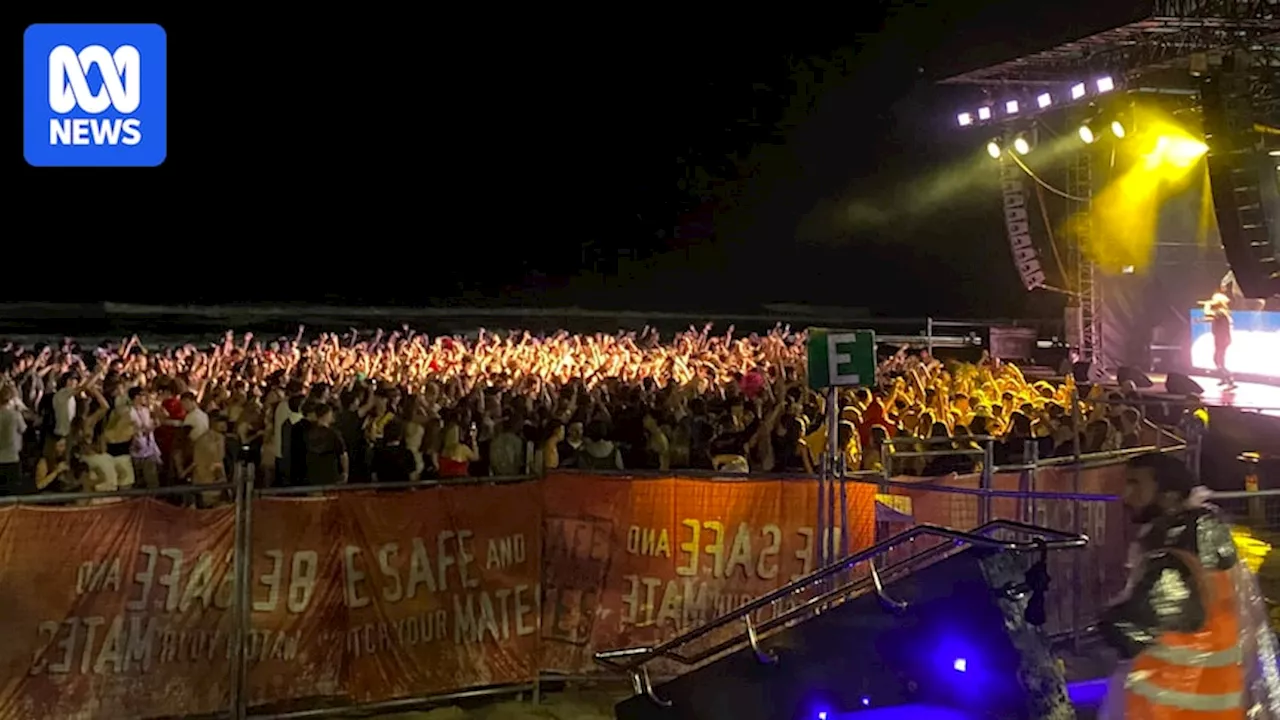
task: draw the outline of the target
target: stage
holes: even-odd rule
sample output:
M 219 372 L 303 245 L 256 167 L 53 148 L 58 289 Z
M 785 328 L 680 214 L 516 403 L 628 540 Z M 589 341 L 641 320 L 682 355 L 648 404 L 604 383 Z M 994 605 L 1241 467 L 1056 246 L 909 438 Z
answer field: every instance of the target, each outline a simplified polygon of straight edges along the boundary
M 1280 418 L 1280 385 L 1238 381 L 1236 389 L 1224 389 L 1219 386 L 1217 378 L 1201 375 L 1194 375 L 1190 377 L 1206 391 L 1200 397 L 1206 406 L 1232 408 L 1239 410 L 1255 412 Z M 1152 374 L 1147 376 L 1160 387 L 1164 385 L 1167 376 L 1159 374 Z

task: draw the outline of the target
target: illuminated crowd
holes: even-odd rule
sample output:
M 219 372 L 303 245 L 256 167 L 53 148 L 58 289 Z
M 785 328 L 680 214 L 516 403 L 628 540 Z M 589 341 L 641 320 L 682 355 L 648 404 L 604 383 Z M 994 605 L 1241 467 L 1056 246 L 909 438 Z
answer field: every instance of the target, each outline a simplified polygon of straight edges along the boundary
M 812 472 L 821 463 L 826 445 L 826 396 L 807 387 L 805 335 L 780 327 L 762 335 L 716 334 L 709 327 L 662 338 L 652 332 L 584 335 L 480 334 L 473 338 L 420 336 L 407 331 L 364 338 L 324 335 L 306 343 L 299 337 L 264 343 L 229 333 L 220 345 L 156 350 L 143 348 L 136 339 L 95 348 L 7 346 L 0 354 L 0 474 L 5 494 L 66 491 L 111 491 L 123 487 L 221 483 L 249 471 L 264 486 L 311 486 L 345 482 L 392 483 L 444 478 L 527 475 L 568 468 L 594 471 L 687 469 L 723 472 Z M 886 457 L 916 449 L 969 448 L 992 436 L 996 464 L 1021 462 L 1029 450 L 1042 457 L 1136 446 L 1144 420 L 1136 409 L 1097 389 L 1074 409 L 1072 382 L 1029 382 L 1014 365 L 988 361 L 950 365 L 905 349 L 881 362 L 875 387 L 840 391 L 838 412 L 843 469 L 880 470 Z M 931 475 L 974 471 L 983 458 L 961 454 L 927 459 L 906 456 L 893 464 L 894 473 Z M 218 502 L 219 494 L 210 491 L 200 502 Z

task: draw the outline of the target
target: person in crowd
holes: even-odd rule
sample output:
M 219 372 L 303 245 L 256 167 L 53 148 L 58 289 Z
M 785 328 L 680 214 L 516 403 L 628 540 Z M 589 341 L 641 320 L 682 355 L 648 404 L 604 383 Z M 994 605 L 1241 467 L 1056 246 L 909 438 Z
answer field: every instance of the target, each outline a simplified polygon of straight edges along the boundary
M 68 438 L 50 434 L 45 438 L 43 451 L 36 464 L 35 483 L 37 491 L 55 493 L 78 491 L 83 486 L 77 473 L 73 473 Z
M 14 387 L 7 382 L 0 382 L 0 494 L 26 494 L 32 490 L 24 480 L 21 463 L 24 436 L 27 430 L 25 419 L 17 405 L 17 396 Z
M 143 386 L 134 386 L 128 390 L 127 396 L 131 404 L 130 412 L 133 435 L 130 448 L 130 454 L 134 468 L 135 478 L 141 477 L 144 485 L 149 488 L 157 488 L 160 484 L 160 472 L 162 461 L 160 448 L 155 435 L 157 427 L 150 404 L 150 396 Z
M 57 474 L 47 462 L 42 478 L 90 479 L 85 487 L 119 485 L 126 472 L 118 465 L 127 445 L 134 477 L 149 487 L 193 475 L 195 445 L 209 432 L 211 415 L 232 419 L 230 469 L 254 472 L 262 485 L 308 482 L 312 460 L 328 478 L 345 474 L 350 482 L 368 482 L 380 462 L 380 478 L 405 476 L 389 458 L 408 452 L 415 460 L 411 475 L 424 478 L 519 474 L 561 469 L 587 471 L 713 469 L 736 472 L 812 472 L 825 462 L 828 396 L 807 388 L 805 336 L 783 328 L 747 337 L 691 330 L 665 341 L 652 332 L 587 335 L 483 332 L 473 339 L 406 334 L 282 339 L 275 343 L 228 339 L 209 347 L 143 348 L 136 339 L 97 351 L 90 367 L 74 345 L 6 349 L 2 381 L 13 387 L 15 408 L 40 408 L 43 423 L 29 422 L 23 444 L 9 443 L 31 475 L 47 437 L 68 437 L 68 468 Z M 1128 405 L 1124 393 L 1089 394 L 1073 408 L 1074 382 L 1027 381 L 1016 366 L 987 359 L 977 363 L 948 362 L 902 349 L 881 363 L 874 386 L 836 392 L 843 469 L 879 471 L 885 447 L 903 451 L 972 449 L 976 434 L 995 438 L 996 465 L 1022 461 L 1027 440 L 1037 443 L 1039 457 L 1074 454 L 1078 436 L 1082 451 L 1137 446 L 1153 422 Z M 944 474 L 976 470 L 975 458 L 896 458 L 891 463 L 894 474 Z M 320 406 L 337 400 L 332 423 L 311 439 Z M 334 434 L 348 457 L 344 472 L 335 452 Z M 931 445 L 921 442 L 931 434 L 943 442 Z M 9 413 L 0 422 L 18 427 Z
M 314 485 L 328 485 L 347 482 L 349 469 L 348 453 L 340 433 L 333 426 L 336 417 L 334 407 L 326 402 L 314 401 L 313 410 L 313 421 L 308 427 L 303 441 L 305 448 L 305 484 Z
M 190 465 L 186 466 L 183 476 L 195 486 L 212 485 L 227 482 L 228 477 L 225 468 L 227 422 L 225 416 L 216 414 L 209 418 L 209 427 L 192 442 Z M 197 504 L 201 507 L 210 507 L 216 504 L 223 494 L 217 491 L 201 492 L 197 497 Z
M 310 479 L 307 475 L 307 467 L 309 449 L 307 439 L 311 430 L 316 424 L 319 412 L 325 404 L 312 398 L 316 396 L 309 396 L 303 399 L 301 409 L 302 419 L 292 423 L 287 427 L 288 437 L 286 444 L 289 455 L 289 472 L 286 484 L 296 487 L 308 484 Z
M 417 480 L 421 476 L 417 461 L 411 452 L 403 445 L 404 427 L 401 422 L 391 422 L 383 430 L 383 442 L 373 450 L 372 457 L 369 466 L 372 482 L 377 483 L 403 483 Z
M 516 418 L 508 418 L 501 421 L 495 429 L 495 433 L 489 444 L 489 471 L 495 477 L 510 477 L 525 474 L 528 470 L 526 459 L 526 443 L 518 431 L 523 429 L 523 422 Z
M 472 424 L 467 432 L 467 441 L 463 442 L 461 435 L 462 431 L 457 421 L 447 422 L 444 431 L 444 437 L 438 461 L 439 466 L 438 473 L 440 478 L 457 478 L 471 476 L 471 464 L 479 460 L 479 452 L 477 444 L 477 428 Z

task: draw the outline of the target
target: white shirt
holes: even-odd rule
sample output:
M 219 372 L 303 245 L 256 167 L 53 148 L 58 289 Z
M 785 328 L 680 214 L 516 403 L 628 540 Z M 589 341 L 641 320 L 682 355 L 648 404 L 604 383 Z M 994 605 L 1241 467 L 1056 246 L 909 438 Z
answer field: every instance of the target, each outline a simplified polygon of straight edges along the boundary
M 275 405 L 275 417 L 271 426 L 271 439 L 275 439 L 275 452 L 283 452 L 284 440 L 280 435 L 284 429 L 284 423 L 297 423 L 297 421 L 302 419 L 302 414 L 289 412 L 289 402 L 286 400 L 281 400 L 279 405 Z
M 77 408 L 76 391 L 64 387 L 53 395 L 52 403 L 55 417 L 55 435 L 66 438 L 70 433 L 70 425 L 76 414 Z
M 189 438 L 193 441 L 199 438 L 209 430 L 209 417 L 201 408 L 196 408 L 186 414 L 181 426 L 190 428 Z
M 27 428 L 24 418 L 15 403 L 0 408 L 0 464 L 9 464 L 18 463 L 23 441 L 23 435 Z

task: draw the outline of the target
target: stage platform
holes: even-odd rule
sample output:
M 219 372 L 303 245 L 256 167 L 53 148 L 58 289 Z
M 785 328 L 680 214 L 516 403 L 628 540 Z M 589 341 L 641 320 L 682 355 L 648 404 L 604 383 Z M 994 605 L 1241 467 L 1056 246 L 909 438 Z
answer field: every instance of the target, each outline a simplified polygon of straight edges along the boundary
M 1253 411 L 1280 418 L 1280 385 L 1239 381 L 1235 389 L 1227 390 L 1220 387 L 1216 378 L 1198 375 L 1191 376 L 1205 391 L 1201 397 L 1206 406 L 1233 408 L 1238 410 Z M 1167 376 L 1160 374 L 1150 374 L 1148 377 L 1159 386 L 1163 386 Z

